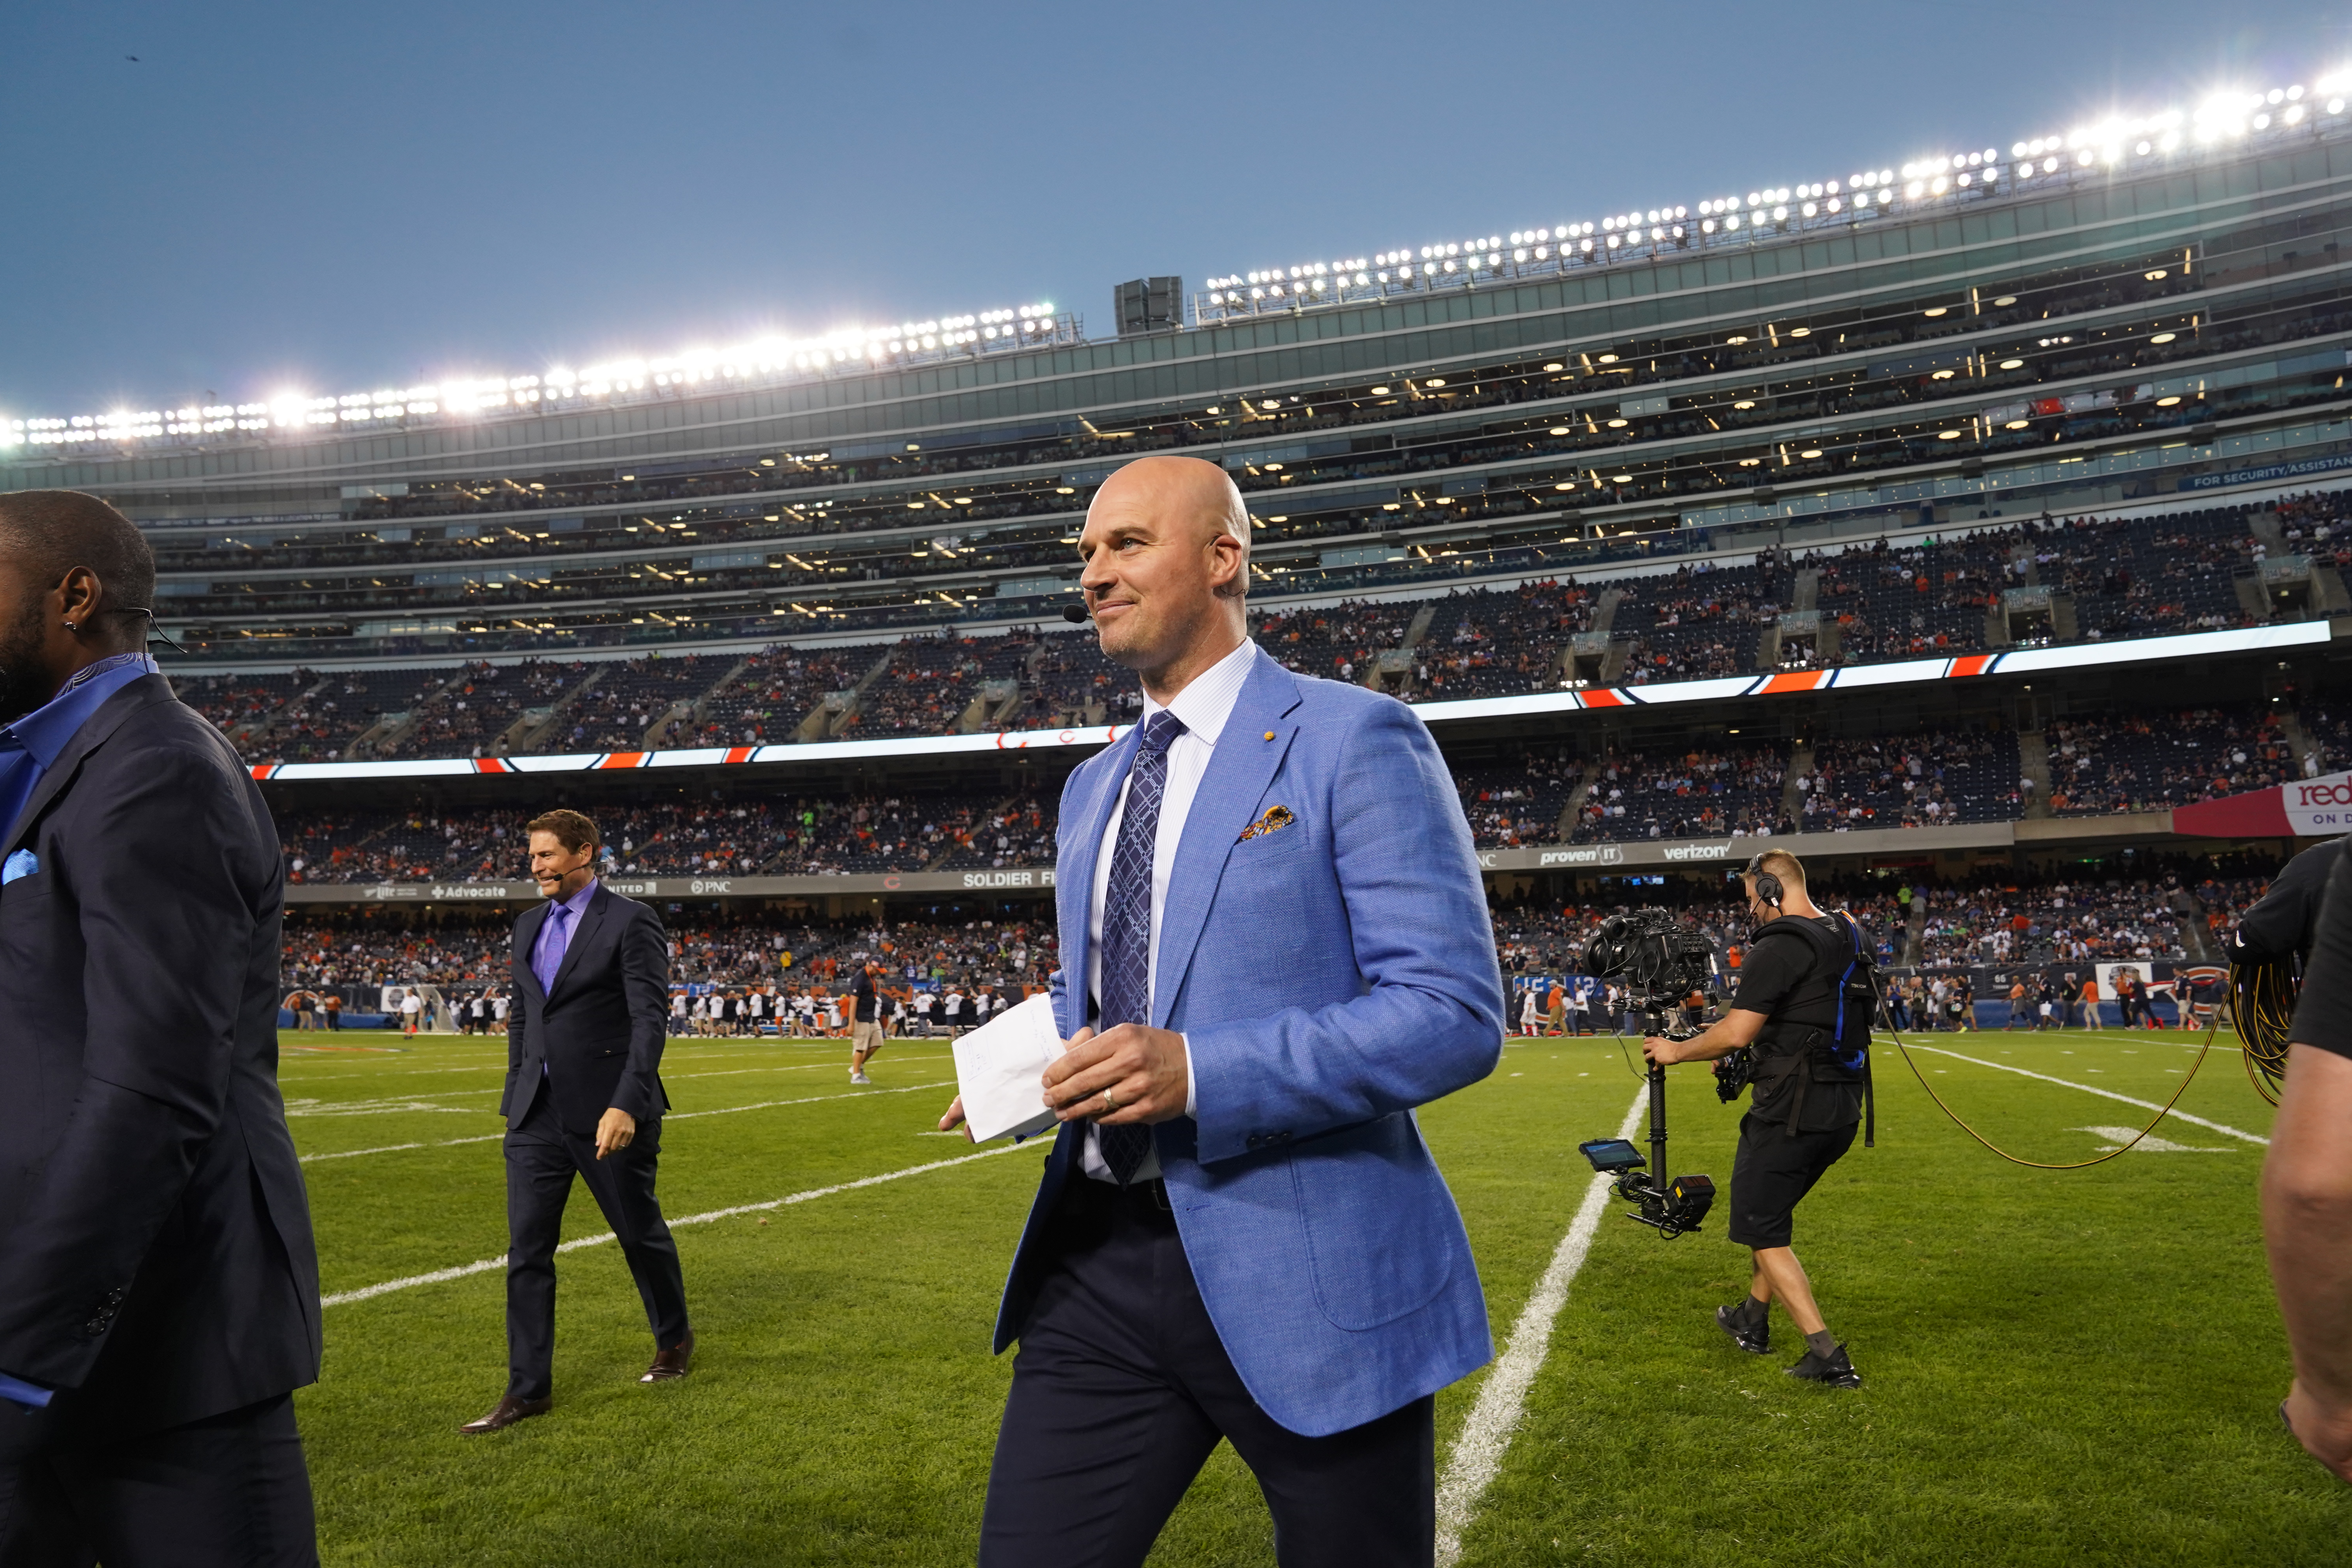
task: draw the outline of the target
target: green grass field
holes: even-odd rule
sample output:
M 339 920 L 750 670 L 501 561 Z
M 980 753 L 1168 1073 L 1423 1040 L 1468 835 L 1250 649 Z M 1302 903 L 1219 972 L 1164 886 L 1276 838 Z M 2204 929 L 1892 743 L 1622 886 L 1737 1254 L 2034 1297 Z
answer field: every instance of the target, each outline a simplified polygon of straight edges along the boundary
M 2045 1173 L 2000 1163 L 1942 1117 L 1891 1053 L 1880 1062 L 1880 1148 L 1849 1154 L 1800 1212 L 1797 1246 L 1867 1385 L 1842 1394 L 1783 1378 L 1801 1342 L 1777 1315 L 1771 1358 L 1744 1357 L 1712 1326 L 1711 1310 L 1744 1288 L 1746 1254 L 1707 1231 L 1665 1244 L 1609 1206 L 1493 1478 L 1459 1535 L 1464 1563 L 2341 1563 L 2352 1555 L 2352 1496 L 2291 1445 L 2274 1416 L 2287 1366 L 2260 1248 L 2256 1142 L 2175 1121 L 2158 1130 L 2173 1145 L 2074 1173 Z M 877 1058 L 870 1089 L 846 1084 L 846 1044 L 675 1040 L 664 1066 L 676 1110 L 664 1132 L 662 1198 L 672 1219 L 770 1203 L 677 1231 L 700 1345 L 688 1380 L 638 1385 L 652 1343 L 618 1251 L 605 1244 L 562 1256 L 555 1412 L 498 1436 L 457 1435 L 503 1387 L 502 1278 L 496 1268 L 329 1305 L 324 1378 L 299 1398 L 327 1562 L 343 1563 L 967 1563 L 1010 1365 L 986 1349 L 996 1297 L 1044 1145 L 990 1154 L 929 1131 L 952 1089 L 944 1044 L 898 1043 Z M 505 1233 L 496 1102 L 504 1041 L 288 1033 L 282 1079 L 309 1180 L 329 1298 L 499 1258 Z M 1501 1347 L 1591 1185 L 1575 1142 L 1617 1131 L 1640 1088 L 1610 1040 L 1512 1041 L 1495 1077 L 1422 1112 L 1468 1225 Z M 1920 1068 L 1986 1134 L 2035 1159 L 2084 1159 L 2149 1113 L 2090 1093 L 1922 1051 Z M 2144 1100 L 2168 1098 L 2195 1055 L 2179 1035 L 1931 1036 L 1923 1043 Z M 1271 1531 L 1249 1475 L 1223 1449 L 1172 1520 L 1155 1563 L 1271 1563 Z M 1673 1071 L 1675 1167 L 1727 1179 L 1737 1117 L 1692 1067 Z M 2181 1109 L 2260 1138 L 2270 1125 L 2234 1055 L 2216 1049 Z M 1439 1397 L 1440 1473 L 1486 1376 L 1482 1373 Z M 605 1229 L 584 1189 L 575 1187 L 566 1236 Z

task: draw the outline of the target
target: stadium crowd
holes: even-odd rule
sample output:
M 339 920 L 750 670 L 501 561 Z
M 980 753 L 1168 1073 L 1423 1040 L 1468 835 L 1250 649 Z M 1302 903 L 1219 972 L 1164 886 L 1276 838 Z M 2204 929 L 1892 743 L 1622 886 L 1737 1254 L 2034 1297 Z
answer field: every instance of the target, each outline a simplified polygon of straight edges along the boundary
M 1293 669 L 1360 682 L 1382 653 L 1410 651 L 1411 677 L 1394 689 L 1414 702 L 1512 694 L 1588 682 L 1598 670 L 1566 667 L 1570 643 L 1583 633 L 1605 634 L 1613 681 L 1634 685 L 1813 664 L 1853 664 L 2051 641 L 2092 640 L 2251 623 L 2232 580 L 2258 571 L 2269 550 L 2244 507 L 2132 519 L 2084 518 L 1990 526 L 1897 543 L 1883 539 L 1789 558 L 1769 548 L 1747 564 L 1685 563 L 1666 574 L 1541 577 L 1513 586 L 1297 608 L 1269 603 L 1254 622 L 1256 640 Z M 1089 713 L 1118 723 L 1140 705 L 1130 676 L 1104 661 L 1085 635 L 1017 630 L 1006 637 L 950 638 L 929 634 L 844 648 L 767 647 L 753 654 L 650 657 L 607 665 L 525 664 L 516 678 L 478 661 L 461 669 L 394 666 L 333 675 L 208 675 L 188 679 L 189 696 L 259 762 L 499 752 L 524 712 L 561 706 L 557 720 L 515 738 L 513 748 L 548 752 L 769 743 L 812 738 L 951 733 L 967 721 L 992 728 L 1066 723 Z M 2352 490 L 2292 499 L 2271 519 L 2315 567 L 2333 571 L 2352 545 L 2336 515 Z M 1765 631 L 1800 600 L 1809 573 L 1823 630 L 1801 633 L 1768 659 Z M 811 731 L 803 727 L 830 693 L 854 689 L 872 672 L 849 711 Z M 974 718 L 973 700 L 988 681 L 1007 681 L 1012 697 Z M 2316 600 L 2282 612 L 2314 614 Z

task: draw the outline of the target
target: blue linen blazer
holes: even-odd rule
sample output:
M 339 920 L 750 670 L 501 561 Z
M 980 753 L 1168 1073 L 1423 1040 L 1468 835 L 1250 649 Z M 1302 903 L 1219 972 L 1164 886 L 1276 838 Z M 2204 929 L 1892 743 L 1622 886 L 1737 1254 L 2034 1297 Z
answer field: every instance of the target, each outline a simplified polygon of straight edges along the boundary
M 1306 1436 L 1324 1436 L 1364 1423 L 1459 1379 L 1493 1355 L 1484 1300 L 1461 1217 L 1416 1124 L 1412 1109 L 1491 1074 L 1500 1057 L 1505 1001 L 1476 858 L 1451 775 L 1423 725 L 1403 703 L 1361 688 L 1296 675 L 1259 650 L 1201 783 L 1173 865 L 1155 962 L 1153 1025 L 1187 1035 L 1195 1073 L 1197 1113 L 1153 1128 L 1174 1219 L 1208 1311 L 1245 1386 L 1276 1423 Z M 1052 990 L 1065 1038 L 1086 1022 L 1089 897 L 1101 838 L 1137 748 L 1133 731 L 1074 772 L 1062 796 L 1056 879 L 1061 966 Z M 993 1338 L 999 1352 L 1018 1337 L 1045 1268 L 1044 1235 L 1065 1181 L 1082 1179 L 1083 1123 L 1060 1128 L 1010 1273 Z M 1242 837 L 1276 805 L 1291 814 L 1287 826 Z

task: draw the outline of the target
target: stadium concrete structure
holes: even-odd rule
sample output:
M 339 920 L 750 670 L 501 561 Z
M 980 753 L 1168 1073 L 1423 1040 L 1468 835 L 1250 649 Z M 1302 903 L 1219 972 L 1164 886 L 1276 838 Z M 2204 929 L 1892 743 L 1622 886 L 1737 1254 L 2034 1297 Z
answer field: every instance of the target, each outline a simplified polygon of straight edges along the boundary
M 284 813 L 833 796 L 950 788 L 983 802 L 1037 797 L 1124 721 L 1130 687 L 1059 614 L 1076 596 L 1075 534 L 1095 486 L 1132 455 L 1181 451 L 1225 465 L 1252 510 L 1255 625 L 1278 657 L 1420 704 L 1465 779 L 1553 756 L 1549 791 L 1479 847 L 1497 881 L 1722 870 L 1760 826 L 1806 831 L 1811 853 L 1938 867 L 2181 845 L 2163 791 L 2111 785 L 2099 813 L 2054 800 L 2053 726 L 2147 710 L 2148 729 L 2242 715 L 2283 777 L 2347 764 L 2317 720 L 2352 628 L 2329 483 L 2352 470 L 2352 323 L 2341 238 L 2352 218 L 2352 85 L 2326 82 L 1738 195 L 1213 279 L 1189 296 L 1168 278 L 1119 287 L 1115 333 L 1044 303 L 677 358 L 359 394 L 0 421 L 0 489 L 72 487 L 107 495 L 151 531 L 173 673 L 245 748 Z M 696 873 L 617 879 L 660 900 L 1033 897 L 1051 884 L 1050 855 L 971 856 L 968 842 L 907 863 L 809 870 L 791 846 Z M 1801 784 L 1841 741 L 1904 733 L 1976 736 L 1990 787 L 1929 814 L 1808 815 Z M 1614 759 L 1757 748 L 1782 781 L 1738 811 L 1684 813 L 1622 835 L 1590 824 Z M 299 883 L 296 900 L 495 904 L 530 897 L 524 883 L 459 874 Z

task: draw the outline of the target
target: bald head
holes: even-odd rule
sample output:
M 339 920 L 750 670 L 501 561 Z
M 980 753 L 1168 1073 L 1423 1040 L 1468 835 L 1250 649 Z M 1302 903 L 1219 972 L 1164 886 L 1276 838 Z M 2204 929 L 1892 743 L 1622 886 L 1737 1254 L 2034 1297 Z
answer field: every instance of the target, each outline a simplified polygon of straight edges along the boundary
M 1192 457 L 1154 456 L 1126 464 L 1103 483 L 1093 500 L 1078 547 L 1085 567 L 1081 580 L 1104 655 L 1140 674 L 1148 694 L 1164 703 L 1190 679 L 1238 646 L 1244 636 L 1250 521 L 1238 491 L 1222 468 Z
M 155 571 L 152 552 L 134 523 L 100 498 L 72 490 L 34 490 L 0 494 L 0 555 L 41 587 L 56 587 L 74 567 L 85 567 L 97 576 L 104 590 L 100 614 L 111 618 L 136 612 L 143 625 L 145 608 L 152 605 Z
M 12 720 L 44 705 L 78 669 L 106 657 L 142 648 L 154 587 L 153 555 L 136 527 L 106 502 L 79 491 L 48 490 L 0 494 L 0 722 Z
M 1245 597 L 1251 522 L 1239 489 L 1223 468 L 1198 458 L 1171 455 L 1144 457 L 1118 468 L 1101 486 L 1089 510 L 1089 521 L 1107 502 L 1113 507 L 1145 506 L 1175 522 L 1190 522 L 1206 543 L 1221 533 L 1233 539 L 1241 548 L 1241 570 L 1230 586 L 1219 591 L 1226 596 Z

